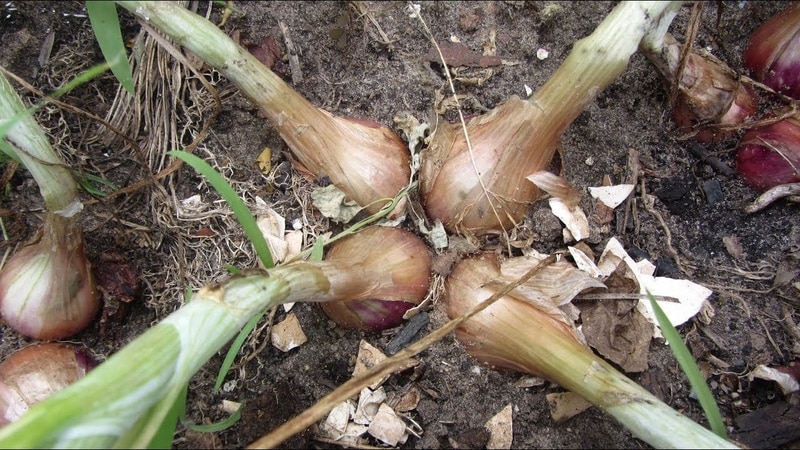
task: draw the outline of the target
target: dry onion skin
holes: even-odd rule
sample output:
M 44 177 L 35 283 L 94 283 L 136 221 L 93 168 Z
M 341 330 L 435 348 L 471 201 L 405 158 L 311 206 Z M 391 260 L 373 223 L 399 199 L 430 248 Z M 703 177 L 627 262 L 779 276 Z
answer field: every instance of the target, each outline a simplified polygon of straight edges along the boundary
M 98 364 L 85 350 L 68 344 L 50 342 L 31 345 L 13 353 L 0 364 L 0 421 L 0 428 L 18 419 L 32 406 L 83 377 Z

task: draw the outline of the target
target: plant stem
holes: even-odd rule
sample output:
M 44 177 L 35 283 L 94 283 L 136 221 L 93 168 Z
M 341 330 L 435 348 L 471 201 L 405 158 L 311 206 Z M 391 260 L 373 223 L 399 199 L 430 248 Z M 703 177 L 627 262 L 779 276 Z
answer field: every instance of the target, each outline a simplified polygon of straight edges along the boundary
M 15 157 L 28 169 L 38 185 L 48 211 L 67 218 L 73 217 L 82 210 L 83 206 L 78 197 L 77 185 L 69 169 L 55 152 L 33 116 L 29 113 L 14 89 L 5 76 L 0 71 L 0 122 L 5 126 L 11 124 L 4 139 L 11 145 L 3 147 L 12 153 L 10 156 Z

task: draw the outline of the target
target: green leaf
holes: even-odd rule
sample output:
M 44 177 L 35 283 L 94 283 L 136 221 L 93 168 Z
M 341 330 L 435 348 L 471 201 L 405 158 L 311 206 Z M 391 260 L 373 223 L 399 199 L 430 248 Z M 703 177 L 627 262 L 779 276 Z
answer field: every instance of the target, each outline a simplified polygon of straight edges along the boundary
M 727 432 L 717 405 L 711 392 L 690 352 L 684 343 L 675 327 L 671 323 L 650 292 L 648 290 L 647 294 L 660 328 L 672 351 L 694 390 L 709 422 L 712 432 L 727 440 Z
M 247 207 L 239 196 L 225 179 L 207 163 L 195 155 L 181 151 L 170 151 L 166 154 L 174 156 L 184 161 L 205 177 L 214 188 L 224 199 L 228 203 L 255 249 L 265 268 L 270 268 L 274 267 L 274 263 L 265 239 L 258 227 L 255 219 Z
M 229 349 L 219 371 L 213 391 L 216 395 L 222 385 L 227 374 L 232 366 L 237 354 L 243 345 L 247 337 L 252 331 L 264 316 L 266 312 L 263 312 L 251 318 L 245 326 L 241 330 Z
M 91 25 L 101 50 L 113 73 L 125 89 L 132 95 L 134 91 L 134 86 L 131 68 L 128 62 L 127 55 L 122 37 L 119 20 L 116 9 L 116 4 L 112 1 L 87 1 L 86 6 Z

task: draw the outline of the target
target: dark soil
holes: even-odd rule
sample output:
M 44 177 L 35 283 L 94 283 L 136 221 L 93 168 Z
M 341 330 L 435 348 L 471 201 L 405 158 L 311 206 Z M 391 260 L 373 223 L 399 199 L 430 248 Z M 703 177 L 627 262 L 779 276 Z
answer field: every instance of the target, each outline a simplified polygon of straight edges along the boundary
M 770 290 L 779 262 L 800 248 L 800 205 L 781 201 L 751 216 L 740 209 L 757 195 L 734 176 L 728 176 L 690 152 L 692 140 L 681 141 L 665 106 L 669 95 L 657 71 L 638 53 L 625 73 L 593 102 L 563 135 L 562 174 L 578 188 L 600 185 L 605 174 L 617 184 L 625 179 L 630 148 L 639 154 L 646 193 L 656 195 L 655 208 L 663 217 L 679 260 L 671 255 L 664 228 L 654 216 L 639 206 L 631 222 L 596 231 L 587 243 L 598 255 L 612 236 L 658 265 L 659 275 L 690 279 L 716 291 L 709 301 L 715 312 L 708 323 L 695 319 L 679 328 L 707 376 L 731 435 L 752 447 L 793 446 L 773 421 L 766 420 L 754 427 L 774 441 L 758 441 L 736 428 L 739 416 L 795 398 L 783 396 L 774 383 L 747 378 L 755 365 L 786 365 L 798 358 L 797 309 L 800 305 L 797 282 Z M 234 14 L 222 29 L 254 44 L 272 35 L 285 52 L 281 21 L 297 47 L 304 80 L 292 86 L 314 103 L 338 115 L 369 118 L 392 127 L 395 114 L 405 110 L 425 121 L 433 109 L 435 90 L 449 95 L 440 65 L 424 60 L 431 47 L 417 20 L 409 18 L 405 3 L 367 2 L 362 5 L 375 19 L 392 43 L 382 43 L 374 25 L 350 2 L 235 2 L 244 15 Z M 142 292 L 130 304 L 111 303 L 105 316 L 71 341 L 85 345 L 103 359 L 180 306 L 185 289 L 226 278 L 225 264 L 254 267 L 252 251 L 215 250 L 224 239 L 240 243 L 244 238 L 230 214 L 195 220 L 177 219 L 178 202 L 199 193 L 208 204 L 219 198 L 191 168 L 185 166 L 162 182 L 163 192 L 150 185 L 131 194 L 95 201 L 86 194 L 87 251 L 94 262 L 121 253 L 144 281 Z M 423 396 L 410 416 L 424 431 L 402 446 L 407 448 L 478 447 L 485 445 L 484 423 L 506 405 L 512 404 L 514 448 L 626 448 L 647 447 L 603 412 L 593 408 L 560 425 L 553 422 L 544 394 L 563 390 L 547 383 L 521 389 L 522 374 L 490 370 L 480 365 L 450 336 L 419 355 L 420 367 L 393 376 L 385 383 L 386 392 L 401 393 L 416 386 Z M 242 420 L 223 432 L 202 435 L 179 424 L 174 447 L 244 447 L 305 409 L 351 376 L 360 339 L 384 349 L 393 336 L 348 331 L 336 326 L 314 305 L 298 304 L 294 308 L 309 342 L 285 354 L 255 337 L 244 347 L 222 393 L 211 393 L 225 348 L 194 377 L 190 385 L 187 415 L 195 424 L 224 420 L 223 399 L 244 403 Z M 483 112 L 512 95 L 525 96 L 525 84 L 535 90 L 557 69 L 576 40 L 589 34 L 614 5 L 609 2 L 423 2 L 422 13 L 438 42 L 456 36 L 477 54 L 494 29 L 498 57 L 518 64 L 501 66 L 481 85 L 456 84 L 458 92 L 475 98 L 464 102 L 466 114 Z M 3 2 L 0 8 L 0 65 L 47 93 L 75 74 L 75 65 L 86 68 L 102 60 L 81 2 Z M 288 169 L 288 149 L 275 131 L 248 102 L 217 77 L 214 81 L 222 96 L 222 110 L 196 153 L 212 162 L 248 201 L 259 195 L 291 221 L 303 212 L 289 189 L 302 181 L 275 183 L 276 179 L 300 178 Z M 92 135 L 102 127 L 86 116 L 52 106 L 36 116 L 74 167 L 106 177 L 121 187 L 136 183 L 165 166 L 120 143 L 106 146 Z M 788 2 L 747 2 L 706 3 L 696 43 L 741 70 L 741 56 L 750 32 Z M 672 353 L 662 340 L 651 342 L 647 371 L 628 374 L 681 413 L 707 426 L 703 413 Z M 2 247 L 10 250 L 29 239 L 41 222 L 42 203 L 34 182 L 24 170 L 18 170 L 4 190 L 1 207 L 8 236 Z M 110 74 L 70 93 L 63 101 L 102 116 L 109 111 L 117 89 Z M 545 201 L 531 208 L 532 247 L 545 253 L 565 248 L 559 225 L 550 215 Z M 736 139 L 699 147 L 732 168 Z M 0 352 L 4 356 L 30 342 L 3 324 Z M 326 447 L 311 429 L 285 442 L 286 447 Z M 255 160 L 264 147 L 272 148 L 273 175 L 261 175 Z M 428 332 L 447 320 L 441 304 L 433 302 Z M 42 67 L 37 59 L 49 32 L 55 37 L 50 60 Z M 121 12 L 126 39 L 136 37 L 140 27 L 127 12 Z M 727 251 L 722 238 L 736 236 L 744 249 L 740 260 Z M 672 27 L 676 36 L 682 36 L 690 13 L 687 5 Z M 291 84 L 291 70 L 282 60 L 273 68 Z M 192 124 L 197 131 L 212 114 L 208 110 Z M 16 84 L 24 98 L 35 101 L 36 95 Z M 216 5 L 210 18 L 219 23 L 221 9 Z M 536 57 L 540 47 L 550 52 L 545 60 Z M 187 134 L 180 144 L 187 145 L 197 134 Z M 198 232 L 205 227 L 213 231 L 211 238 Z M 146 132 L 135 138 L 143 146 Z M 274 321 L 285 317 L 281 308 Z

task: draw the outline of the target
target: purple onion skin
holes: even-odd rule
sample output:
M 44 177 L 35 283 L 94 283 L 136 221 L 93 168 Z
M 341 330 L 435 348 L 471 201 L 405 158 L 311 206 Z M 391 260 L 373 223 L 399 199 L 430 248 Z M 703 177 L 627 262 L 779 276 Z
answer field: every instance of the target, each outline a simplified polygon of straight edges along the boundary
M 405 312 L 416 305 L 410 302 L 398 301 L 369 300 L 363 301 L 356 301 L 349 304 L 350 309 L 358 316 L 365 329 L 369 331 L 380 331 L 398 326 L 404 321 L 403 316 Z
M 762 192 L 782 184 L 800 182 L 800 117 L 791 117 L 768 126 L 751 129 L 745 135 L 739 143 L 737 155 L 737 170 L 746 183 L 756 191 Z
M 755 78 L 776 91 L 796 99 L 800 99 L 800 2 L 797 2 L 785 10 L 771 18 L 757 29 L 753 34 L 744 55 L 744 64 L 753 74 Z

